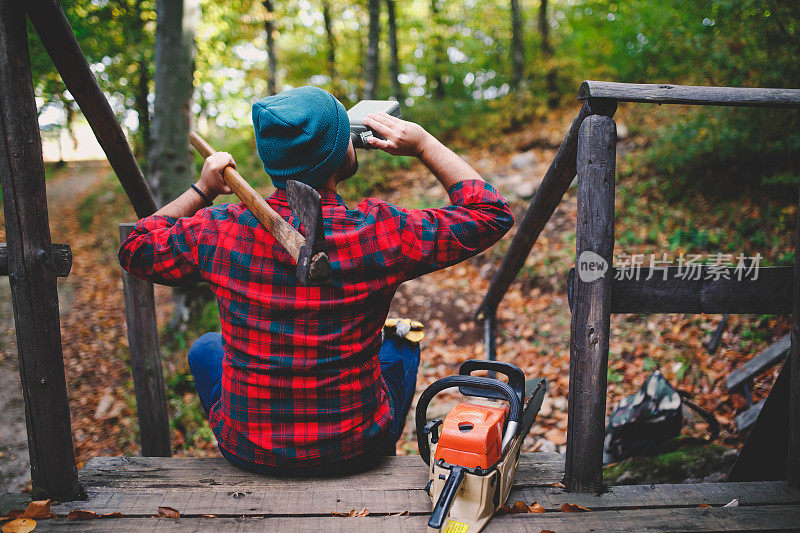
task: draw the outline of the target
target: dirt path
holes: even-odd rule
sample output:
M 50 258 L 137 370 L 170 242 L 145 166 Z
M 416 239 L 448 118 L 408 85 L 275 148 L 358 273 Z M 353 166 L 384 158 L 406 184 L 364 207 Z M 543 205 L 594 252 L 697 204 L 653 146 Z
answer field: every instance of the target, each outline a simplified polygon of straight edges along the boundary
M 0 383 L 0 459 L 0 492 L 20 492 L 28 484 L 30 479 L 26 424 L 18 366 L 13 311 L 8 277 L 0 277 L 0 376 L 4 376 Z M 68 211 L 73 211 L 76 204 L 90 192 L 103 178 L 107 170 L 107 164 L 78 163 L 65 170 L 47 184 L 48 205 L 53 242 L 69 242 L 68 234 L 63 223 Z M 70 312 L 75 281 L 59 279 L 59 305 L 62 316 Z

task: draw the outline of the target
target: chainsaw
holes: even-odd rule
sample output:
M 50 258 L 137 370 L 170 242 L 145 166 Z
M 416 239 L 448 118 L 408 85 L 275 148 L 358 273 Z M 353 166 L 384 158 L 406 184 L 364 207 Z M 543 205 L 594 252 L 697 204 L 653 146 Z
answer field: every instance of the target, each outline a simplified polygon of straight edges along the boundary
M 435 382 L 422 393 L 416 406 L 416 429 L 420 455 L 429 467 L 429 481 L 426 487 L 433 504 L 433 511 L 428 524 L 428 531 L 442 531 L 446 533 L 476 533 L 482 530 L 497 510 L 505 504 L 513 484 L 519 462 L 521 446 L 541 407 L 546 389 L 546 379 L 533 379 L 526 382 L 522 370 L 514 364 L 485 360 L 468 360 L 460 366 L 459 375 L 446 377 Z M 428 405 L 439 392 L 457 386 L 461 394 L 470 398 L 451 409 L 444 419 L 426 420 Z M 478 377 L 470 374 L 480 370 L 490 371 L 490 375 L 502 374 L 508 378 L 508 383 L 493 377 Z

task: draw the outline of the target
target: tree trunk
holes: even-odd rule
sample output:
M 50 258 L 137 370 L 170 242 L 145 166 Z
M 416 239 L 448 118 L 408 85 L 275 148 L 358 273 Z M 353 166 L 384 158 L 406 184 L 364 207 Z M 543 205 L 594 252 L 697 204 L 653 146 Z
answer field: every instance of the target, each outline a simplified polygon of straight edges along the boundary
M 329 0 L 322 0 L 322 8 L 324 27 L 327 44 L 327 63 L 328 73 L 334 93 L 337 94 L 339 89 L 338 76 L 336 68 L 336 45 L 335 38 L 333 33 L 331 13 Z
M 141 0 L 135 0 L 134 24 L 136 25 L 137 45 L 136 49 L 139 49 L 139 58 L 137 67 L 139 76 L 135 99 L 135 107 L 138 117 L 138 127 L 141 143 L 141 154 L 148 155 L 151 148 L 150 117 L 149 106 L 149 66 L 145 50 L 142 49 L 142 39 L 145 28 L 145 24 L 142 18 Z
M 368 45 L 366 58 L 364 99 L 375 99 L 377 96 L 378 83 L 379 61 L 380 19 L 380 9 L 379 0 L 368 0 L 369 19 Z
M 432 38 L 433 66 L 433 71 L 430 77 L 434 97 L 441 100 L 445 95 L 443 76 L 444 60 L 443 62 L 444 49 L 442 45 L 442 37 L 440 33 L 440 13 L 439 0 L 431 0 L 430 7 L 433 31 Z
M 158 0 L 156 5 L 157 13 L 157 24 L 155 44 L 155 111 L 152 124 L 153 150 L 149 159 L 151 183 L 159 208 L 181 194 L 195 177 L 193 169 L 188 137 L 190 128 L 195 46 L 194 34 L 199 8 L 199 0 Z
M 519 0 L 510 0 L 511 24 L 512 30 L 511 49 L 512 69 L 511 84 L 512 88 L 517 89 L 522 81 L 524 72 L 524 48 L 523 25 L 523 18 L 520 9 Z M 541 0 L 544 5 L 546 0 Z
M 548 106 L 551 108 L 557 107 L 559 100 L 556 83 L 556 71 L 550 63 L 553 55 L 553 50 L 549 40 L 549 26 L 547 18 L 547 4 L 548 0 L 541 0 L 539 15 L 539 30 L 541 38 L 541 50 L 546 72 L 546 84 L 548 95 Z
M 199 0 L 156 0 L 157 24 L 155 43 L 155 110 L 152 123 L 152 149 L 148 162 L 150 166 L 149 175 L 158 206 L 164 205 L 184 192 L 196 179 L 188 140 L 190 128 L 195 47 L 194 34 L 199 15 Z M 172 326 L 178 328 L 190 320 L 195 310 L 203 307 L 196 295 L 198 287 L 187 287 L 174 289 L 175 309 Z
M 277 94 L 277 61 L 275 49 L 275 35 L 276 31 L 274 22 L 276 17 L 273 5 L 272 0 L 263 0 L 262 3 L 266 10 L 265 26 L 266 36 L 266 50 L 268 58 L 267 87 L 268 93 L 271 95 Z
M 395 12 L 395 0 L 386 0 L 388 19 L 388 35 L 390 50 L 390 73 L 392 80 L 392 94 L 398 102 L 402 102 L 403 98 L 401 85 L 399 81 L 400 70 L 399 65 L 397 36 Z

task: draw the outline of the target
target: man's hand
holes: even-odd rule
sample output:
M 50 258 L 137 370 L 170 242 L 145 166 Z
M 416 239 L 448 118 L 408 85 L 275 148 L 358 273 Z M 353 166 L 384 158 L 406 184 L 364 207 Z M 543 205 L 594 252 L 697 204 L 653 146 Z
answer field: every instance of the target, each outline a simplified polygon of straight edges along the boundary
M 225 152 L 216 152 L 207 158 L 203 166 L 198 184 L 198 187 L 202 188 L 206 194 L 216 196 L 220 194 L 232 194 L 231 190 L 224 182 L 223 175 L 224 169 L 228 166 L 236 168 L 235 163 L 230 153 Z
M 417 124 L 399 119 L 384 113 L 368 114 L 363 121 L 365 125 L 386 138 L 386 141 L 372 136 L 367 139 L 368 144 L 394 155 L 405 155 L 418 157 L 435 176 L 447 191 L 455 184 L 468 179 L 483 179 L 473 168 L 457 155 L 442 144 L 434 137 Z
M 421 157 L 426 145 L 434 138 L 418 124 L 394 117 L 385 113 L 367 114 L 362 123 L 387 139 L 380 139 L 374 136 L 367 138 L 367 142 L 374 147 L 381 149 L 392 155 L 399 155 Z

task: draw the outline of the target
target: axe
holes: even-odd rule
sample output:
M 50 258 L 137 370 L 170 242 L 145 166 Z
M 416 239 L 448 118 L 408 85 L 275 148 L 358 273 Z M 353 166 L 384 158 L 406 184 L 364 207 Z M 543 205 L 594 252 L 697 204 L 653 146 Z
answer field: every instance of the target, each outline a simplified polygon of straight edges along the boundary
M 223 177 L 225 182 L 239 199 L 288 252 L 297 264 L 297 277 L 302 285 L 322 286 L 330 283 L 332 279 L 331 268 L 325 245 L 321 211 L 321 198 L 318 192 L 306 184 L 290 179 L 287 184 L 287 199 L 293 214 L 300 219 L 306 230 L 305 238 L 288 222 L 281 217 L 242 177 L 234 168 L 229 166 L 224 169 Z M 193 131 L 190 135 L 190 143 L 205 159 L 216 151 L 201 137 Z

